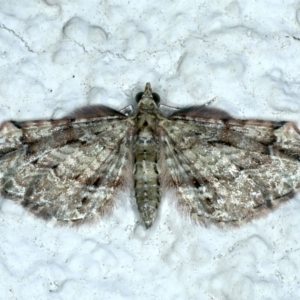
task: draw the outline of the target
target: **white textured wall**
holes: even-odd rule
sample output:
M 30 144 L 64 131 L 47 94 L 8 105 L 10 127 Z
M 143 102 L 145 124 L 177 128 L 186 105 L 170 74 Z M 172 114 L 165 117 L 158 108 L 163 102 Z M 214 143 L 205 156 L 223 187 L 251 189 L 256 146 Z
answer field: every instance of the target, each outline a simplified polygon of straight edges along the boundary
M 16 1 L 0 0 L 0 120 L 23 120 L 61 117 L 73 109 L 86 104 L 100 103 L 119 109 L 133 102 L 135 94 L 143 89 L 146 82 L 150 81 L 155 91 L 159 93 L 163 102 L 180 107 L 192 104 L 202 104 L 217 96 L 214 106 L 228 111 L 236 118 L 258 118 L 299 121 L 300 111 L 300 2 L 291 0 L 229 1 L 225 0 L 181 1 L 88 1 L 28 0 Z M 300 253 L 299 249 L 300 197 L 296 197 L 266 218 L 254 221 L 239 229 L 224 231 L 214 227 L 206 228 L 193 225 L 179 215 L 166 200 L 162 203 L 159 217 L 151 230 L 145 231 L 138 223 L 138 216 L 129 199 L 124 199 L 114 214 L 94 224 L 76 228 L 59 228 L 33 217 L 11 201 L 1 198 L 0 225 L 0 299 L 218 299 L 300 299 Z

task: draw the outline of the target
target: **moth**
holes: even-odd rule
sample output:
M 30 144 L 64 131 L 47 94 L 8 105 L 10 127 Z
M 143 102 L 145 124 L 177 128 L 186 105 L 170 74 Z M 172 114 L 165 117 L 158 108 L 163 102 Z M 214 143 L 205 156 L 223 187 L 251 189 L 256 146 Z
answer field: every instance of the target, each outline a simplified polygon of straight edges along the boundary
M 138 95 L 138 102 L 136 107 L 129 115 L 101 105 L 81 108 L 76 110 L 69 116 L 59 120 L 18 122 L 14 121 L 4 122 L 0 128 L 0 188 L 3 196 L 18 202 L 36 216 L 66 224 L 80 224 L 97 218 L 111 212 L 121 194 L 129 190 L 134 191 L 140 217 L 146 228 L 150 228 L 156 218 L 161 199 L 166 195 L 171 195 L 179 210 L 193 221 L 206 225 L 211 224 L 236 226 L 266 213 L 293 196 L 300 185 L 300 144 L 299 131 L 295 124 L 290 122 L 276 122 L 249 120 L 234 120 L 227 112 L 206 106 L 195 106 L 177 110 L 167 117 L 160 109 L 158 95 L 152 93 L 151 86 L 147 83 L 144 92 Z

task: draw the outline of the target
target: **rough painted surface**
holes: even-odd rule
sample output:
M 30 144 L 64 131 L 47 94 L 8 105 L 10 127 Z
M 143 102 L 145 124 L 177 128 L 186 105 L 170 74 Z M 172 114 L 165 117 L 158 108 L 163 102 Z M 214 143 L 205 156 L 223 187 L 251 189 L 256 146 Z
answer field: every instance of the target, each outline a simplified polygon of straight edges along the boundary
M 25 1 L 11 5 L 9 1 L 1 1 L 0 112 L 1 121 L 59 118 L 76 108 L 88 104 L 102 104 L 118 109 L 125 107 L 149 80 L 164 102 L 179 107 L 204 104 L 215 97 L 220 97 L 212 105 L 228 112 L 236 119 L 262 119 L 276 121 L 284 120 L 298 122 L 300 110 L 299 75 L 299 41 L 300 13 L 297 1 L 262 1 L 250 3 L 236 1 L 166 2 L 162 11 L 160 3 L 117 1 L 104 4 L 97 1 L 77 1 L 73 2 L 45 1 L 35 2 Z M 149 232 L 137 224 L 138 214 L 132 212 L 132 205 L 127 201 L 135 195 L 120 195 L 122 205 L 105 221 L 75 229 L 54 227 L 33 217 L 22 208 L 3 198 L 1 204 L 1 248 L 0 277 L 2 284 L 1 293 L 5 299 L 55 298 L 72 299 L 76 297 L 94 299 L 100 294 L 106 298 L 123 299 L 185 298 L 190 299 L 297 299 L 299 292 L 299 197 L 295 198 L 270 215 L 235 230 L 226 231 L 216 228 L 207 229 L 184 222 L 175 209 L 163 198 L 157 224 Z

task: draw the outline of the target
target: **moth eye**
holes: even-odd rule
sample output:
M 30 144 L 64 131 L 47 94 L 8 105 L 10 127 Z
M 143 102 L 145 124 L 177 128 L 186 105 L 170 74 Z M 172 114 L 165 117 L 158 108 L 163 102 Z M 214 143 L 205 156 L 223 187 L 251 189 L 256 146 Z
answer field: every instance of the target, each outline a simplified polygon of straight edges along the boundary
M 153 98 L 156 104 L 158 105 L 160 102 L 160 96 L 156 93 L 151 94 L 153 95 Z
M 160 103 L 160 96 L 156 93 L 152 93 L 153 99 L 157 105 Z M 135 98 L 136 102 L 138 103 L 141 99 L 144 93 L 145 92 L 141 92 L 137 94 Z
M 143 93 L 144 92 L 140 92 L 136 95 L 135 100 L 137 103 L 141 100 Z

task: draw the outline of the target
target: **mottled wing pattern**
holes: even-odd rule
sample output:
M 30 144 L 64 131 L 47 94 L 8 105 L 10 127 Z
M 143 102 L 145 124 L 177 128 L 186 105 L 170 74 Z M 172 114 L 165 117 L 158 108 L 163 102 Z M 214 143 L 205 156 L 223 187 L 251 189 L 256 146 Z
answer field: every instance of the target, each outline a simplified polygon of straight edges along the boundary
M 111 210 L 121 192 L 134 188 L 137 206 L 142 220 L 146 228 L 151 227 L 156 218 L 161 198 L 170 190 L 181 210 L 193 220 L 206 225 L 210 223 L 235 225 L 239 225 L 274 208 L 292 196 L 300 186 L 300 134 L 295 124 L 287 122 L 276 122 L 235 120 L 226 112 L 205 106 L 191 107 L 180 110 L 167 117 L 159 110 L 159 97 L 152 93 L 151 85 L 147 83 L 135 110 L 127 117 L 121 113 L 104 106 L 97 106 L 81 108 L 66 118 L 54 121 L 6 122 L 0 126 L 0 188 L 3 195 L 20 203 L 34 214 L 47 219 L 54 219 L 61 223 L 77 224 L 91 220 Z
M 191 219 L 203 224 L 215 223 L 220 224 L 238 225 L 260 215 L 291 197 L 300 186 L 300 144 L 299 131 L 293 123 L 231 120 L 227 119 L 228 115 L 218 110 L 218 117 L 226 117 L 226 119 L 214 119 L 215 109 L 211 113 L 211 118 L 208 118 L 206 109 L 205 118 L 200 111 L 196 113 L 182 112 L 176 113 L 168 119 L 164 119 L 159 122 L 158 127 L 161 143 L 159 167 L 161 171 L 162 187 L 163 191 L 175 189 L 178 200 L 178 205 Z
M 2 194 L 17 201 L 36 215 L 48 219 L 54 219 L 60 222 L 77 223 L 90 220 L 97 216 L 110 211 L 114 204 L 117 193 L 133 186 L 132 174 L 133 170 L 132 151 L 132 142 L 134 127 L 123 115 L 108 108 L 99 107 L 86 109 L 80 110 L 73 114 L 74 119 L 68 118 L 55 121 L 11 122 L 4 122 L 0 129 L 0 178 Z

